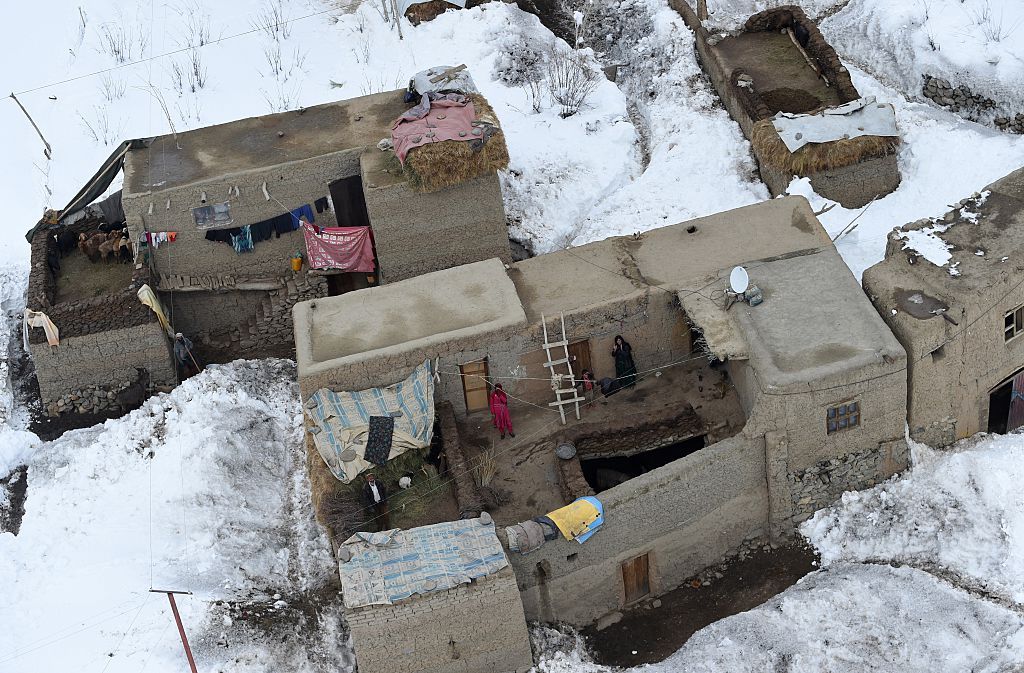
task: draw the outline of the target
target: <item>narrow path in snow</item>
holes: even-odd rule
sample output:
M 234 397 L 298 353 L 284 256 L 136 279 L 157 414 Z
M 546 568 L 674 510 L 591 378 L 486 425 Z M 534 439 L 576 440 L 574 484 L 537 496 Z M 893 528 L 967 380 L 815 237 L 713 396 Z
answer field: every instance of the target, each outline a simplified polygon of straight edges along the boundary
M 881 559 L 865 559 L 858 562 L 864 565 L 871 565 L 895 567 L 906 567 L 927 573 L 939 581 L 966 592 L 978 599 L 993 603 L 1024 616 L 1024 604 L 1017 602 L 1010 598 L 985 588 L 982 584 L 971 578 L 939 564 L 896 561 Z

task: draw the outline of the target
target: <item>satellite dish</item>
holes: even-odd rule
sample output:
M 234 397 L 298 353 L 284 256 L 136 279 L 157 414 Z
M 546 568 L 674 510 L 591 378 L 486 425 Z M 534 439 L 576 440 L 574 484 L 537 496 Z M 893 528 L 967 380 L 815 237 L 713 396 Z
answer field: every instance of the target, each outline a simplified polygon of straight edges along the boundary
M 737 294 L 743 294 L 747 289 L 749 285 L 749 279 L 748 274 L 744 267 L 740 266 L 735 266 L 730 274 L 729 282 L 732 291 Z

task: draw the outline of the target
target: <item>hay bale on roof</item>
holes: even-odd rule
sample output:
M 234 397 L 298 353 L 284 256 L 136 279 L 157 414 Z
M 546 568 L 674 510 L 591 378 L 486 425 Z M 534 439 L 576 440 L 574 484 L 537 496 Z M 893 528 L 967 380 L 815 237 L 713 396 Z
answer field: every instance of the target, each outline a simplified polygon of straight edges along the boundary
M 469 142 L 459 141 L 447 141 L 428 144 L 411 149 L 406 157 L 405 170 L 411 174 L 411 182 L 418 191 L 433 192 L 506 168 L 509 162 L 508 150 L 496 114 L 486 99 L 478 94 L 468 94 L 476 111 L 476 118 L 492 124 L 499 130 L 487 140 L 481 149 L 475 151 Z
M 862 136 L 823 143 L 809 143 L 791 153 L 775 129 L 772 118 L 755 122 L 751 136 L 751 142 L 760 160 L 765 162 L 775 169 L 802 177 L 823 171 L 850 166 L 870 159 L 883 157 L 895 153 L 901 140 L 894 136 Z

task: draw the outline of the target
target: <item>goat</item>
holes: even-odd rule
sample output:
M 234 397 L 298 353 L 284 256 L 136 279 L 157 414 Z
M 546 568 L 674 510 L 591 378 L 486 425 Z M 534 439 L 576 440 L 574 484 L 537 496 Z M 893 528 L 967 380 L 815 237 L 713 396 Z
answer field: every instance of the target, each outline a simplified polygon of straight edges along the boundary
M 98 247 L 98 251 L 100 256 L 104 261 L 108 261 L 108 256 L 112 259 L 116 259 L 117 239 L 112 237 L 107 237 Z
M 99 261 L 99 245 L 103 242 L 103 238 L 99 238 L 95 235 L 90 237 L 85 233 L 80 233 L 78 241 L 78 246 L 82 253 L 88 257 L 93 262 Z M 99 236 L 103 236 L 101 233 Z
M 116 401 L 122 412 L 138 407 L 147 396 L 150 379 L 150 375 L 147 369 L 136 367 L 137 376 L 136 381 L 132 383 L 124 389 L 116 394 Z
M 129 235 L 126 230 L 118 241 L 118 253 L 119 261 L 123 263 L 131 263 L 134 257 L 133 249 Z
M 74 249 L 78 240 L 78 236 L 76 236 L 74 232 L 64 229 L 55 235 L 58 250 L 61 257 L 64 257 Z

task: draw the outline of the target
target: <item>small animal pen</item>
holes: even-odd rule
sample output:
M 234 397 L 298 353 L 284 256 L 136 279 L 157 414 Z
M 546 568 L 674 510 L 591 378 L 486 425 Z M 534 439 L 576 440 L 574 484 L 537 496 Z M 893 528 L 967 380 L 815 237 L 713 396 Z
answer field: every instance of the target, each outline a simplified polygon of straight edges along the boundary
M 694 31 L 701 60 L 731 115 L 751 142 L 764 181 L 774 196 L 785 192 L 793 176 L 809 178 L 816 192 L 849 208 L 860 207 L 898 188 L 900 180 L 895 153 L 900 141 L 895 129 L 894 114 L 888 106 L 879 106 L 871 99 L 862 99 L 847 70 L 819 30 L 799 7 L 790 5 L 763 11 L 749 18 L 739 34 L 721 37 L 710 35 L 684 1 L 673 3 Z M 783 141 L 776 120 L 801 114 L 808 125 L 826 119 L 834 128 L 845 113 L 849 132 L 840 131 L 813 141 L 803 141 L 796 147 Z M 885 135 L 870 135 L 861 118 L 853 116 L 860 110 L 892 118 Z

